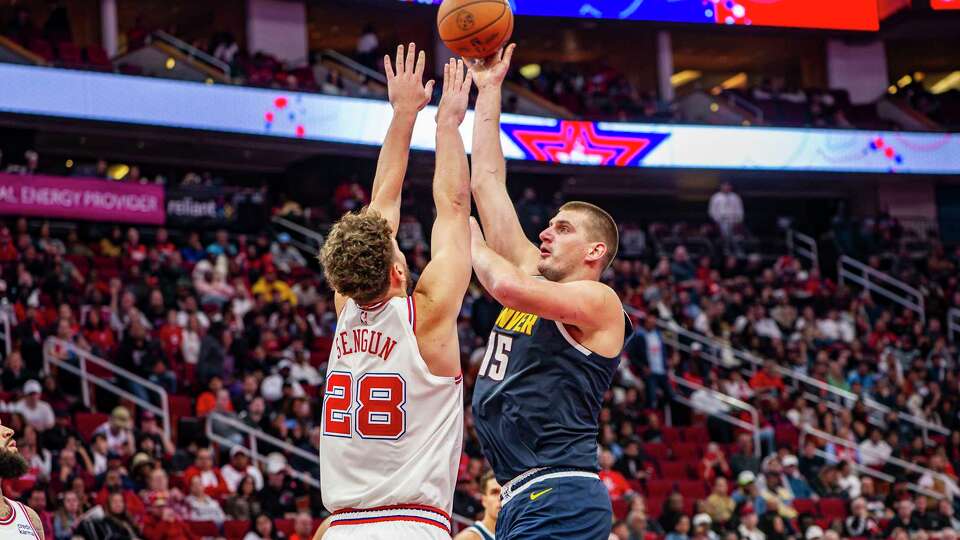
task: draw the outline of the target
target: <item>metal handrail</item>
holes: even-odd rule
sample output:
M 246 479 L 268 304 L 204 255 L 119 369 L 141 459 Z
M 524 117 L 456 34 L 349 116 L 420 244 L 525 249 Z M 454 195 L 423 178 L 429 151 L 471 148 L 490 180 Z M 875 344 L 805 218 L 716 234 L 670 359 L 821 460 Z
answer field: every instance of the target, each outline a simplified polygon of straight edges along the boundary
M 894 411 L 899 419 L 911 423 L 921 429 L 925 443 L 930 444 L 929 431 L 949 436 L 950 432 L 944 427 L 903 411 L 895 411 L 868 396 L 859 396 L 854 393 L 831 385 L 825 382 L 777 364 L 775 369 L 779 375 L 794 382 L 793 386 L 805 385 L 827 394 L 826 399 L 812 392 L 805 392 L 803 397 L 815 403 L 826 402 L 827 406 L 837 411 L 850 408 L 859 400 L 863 401 L 866 407 L 876 414 L 869 418 L 872 424 L 882 426 L 884 416 Z M 670 334 L 678 335 L 702 345 L 701 355 L 705 360 L 724 368 L 734 368 L 722 357 L 727 354 L 739 362 L 739 366 L 751 373 L 755 373 L 757 367 L 763 364 L 763 359 L 749 352 L 735 348 L 727 342 L 685 329 L 675 321 L 664 321 L 657 318 L 657 325 L 664 333 L 663 339 L 667 344 L 688 353 L 693 349 Z
M 43 357 L 44 361 L 44 372 L 49 373 L 51 365 L 76 375 L 81 379 L 81 392 L 84 405 L 89 408 L 92 406 L 89 388 L 90 382 L 129 401 L 161 418 L 165 437 L 169 440 L 171 436 L 171 431 L 168 394 L 165 389 L 154 383 L 102 359 L 86 351 L 67 341 L 51 336 L 44 341 Z M 160 395 L 161 406 L 158 406 L 133 394 L 110 381 L 93 374 L 87 370 L 88 362 L 136 383 Z M 62 347 L 79 358 L 79 367 L 64 361 L 54 356 L 52 351 L 53 347 Z
M 163 41 L 185 53 L 189 57 L 199 59 L 223 72 L 228 79 L 231 73 L 230 66 L 221 60 L 190 44 L 162 30 L 157 30 L 151 34 L 151 37 Z
M 214 431 L 213 427 L 214 423 L 224 424 L 235 430 L 244 432 L 248 438 L 250 445 L 248 449 L 253 460 L 258 463 L 266 463 L 267 457 L 258 451 L 258 441 L 274 446 L 308 461 L 318 466 L 320 465 L 319 455 L 304 450 L 289 443 L 250 426 L 237 419 L 229 417 L 214 411 L 207 414 L 206 435 L 210 440 L 228 448 L 238 443 L 222 436 Z M 313 487 L 319 489 L 321 483 L 311 475 L 290 467 L 290 474 L 296 478 Z
M 791 228 L 786 229 L 786 243 L 790 254 L 802 256 L 809 260 L 811 269 L 815 269 L 819 270 L 819 256 L 817 243 L 814 238 Z
M 950 342 L 955 342 L 957 333 L 960 333 L 960 308 L 951 308 L 947 314 L 947 329 Z
M 3 327 L 3 336 L 4 342 L 5 358 L 9 356 L 12 351 L 12 334 L 11 327 L 16 324 L 16 317 L 11 307 L 9 304 L 0 307 L 0 323 Z
M 313 246 L 291 237 L 291 243 L 300 250 L 306 253 L 317 253 L 319 249 L 323 244 L 325 239 L 322 234 L 306 227 L 279 216 L 273 216 L 271 219 L 272 223 L 303 235 L 314 241 L 317 245 Z
M 883 456 L 884 462 L 921 475 L 929 474 L 941 479 L 952 494 L 960 494 L 960 489 L 954 481 L 947 475 L 893 456 Z M 799 444 L 802 448 L 804 441 L 804 436 L 809 435 L 837 445 L 851 449 L 861 453 L 865 452 L 859 445 L 820 430 L 805 423 L 801 428 L 801 434 Z M 921 490 L 928 496 L 942 499 L 946 495 L 931 491 L 915 485 L 917 490 Z M 879 457 L 879 454 L 866 451 L 866 453 Z
M 332 49 L 325 49 L 322 54 L 347 67 L 363 74 L 369 78 L 385 85 L 387 81 L 384 75 L 368 67 L 363 65 L 351 58 Z
M 733 101 L 737 107 L 744 109 L 751 113 L 755 118 L 761 122 L 764 122 L 764 114 L 761 108 L 748 100 L 739 96 L 732 92 L 726 92 L 725 96 L 729 101 Z
M 845 280 L 849 280 L 859 285 L 869 292 L 875 292 L 900 305 L 917 312 L 922 322 L 926 320 L 924 296 L 918 289 L 881 271 L 874 269 L 869 266 L 846 255 L 841 255 L 838 261 L 838 274 L 840 286 L 844 284 Z
M 748 423 L 739 418 L 723 412 L 718 413 L 699 409 L 694 401 L 681 394 L 674 394 L 674 399 L 690 408 L 700 410 L 743 429 L 751 430 L 754 442 L 754 453 L 757 458 L 762 457 L 760 437 L 759 413 L 756 408 L 747 403 L 726 394 L 676 376 L 670 372 L 668 378 L 670 382 L 694 391 L 705 391 L 713 398 L 727 405 L 747 411 L 750 415 L 752 422 Z

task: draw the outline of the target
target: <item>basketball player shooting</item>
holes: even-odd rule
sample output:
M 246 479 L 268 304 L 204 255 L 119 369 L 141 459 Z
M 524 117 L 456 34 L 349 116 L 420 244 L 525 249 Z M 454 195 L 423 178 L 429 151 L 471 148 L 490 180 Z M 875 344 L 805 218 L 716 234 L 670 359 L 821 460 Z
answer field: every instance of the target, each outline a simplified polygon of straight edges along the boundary
M 0 493 L 0 538 L 34 538 L 40 540 L 44 540 L 44 531 L 39 517 L 35 511 L 19 502 L 8 499 Z M 14 430 L 0 424 L 0 480 L 15 480 L 27 473 L 29 467 L 28 463 L 18 451 L 14 437 Z
M 499 540 L 565 538 L 606 540 L 610 532 L 612 511 L 607 490 L 598 478 L 598 422 L 603 396 L 611 384 L 630 325 L 617 294 L 598 279 L 615 257 L 618 244 L 617 225 L 608 213 L 590 203 L 566 202 L 541 233 L 539 248 L 526 238 L 506 188 L 505 163 L 500 141 L 501 87 L 515 47 L 511 45 L 492 59 L 471 66 L 479 91 L 473 137 L 472 190 L 486 237 L 471 217 L 473 267 L 482 285 L 504 307 L 496 321 L 478 375 L 472 403 L 476 427 L 485 455 L 503 489 L 496 535 Z
M 459 345 L 456 322 L 471 277 L 469 216 L 470 208 L 469 169 L 459 128 L 467 108 L 471 79 L 462 62 L 452 61 L 445 66 L 442 97 L 436 118 L 436 166 L 433 187 L 436 215 L 431 238 L 431 258 L 410 295 L 410 272 L 395 239 L 399 219 L 400 199 L 414 120 L 431 96 L 432 83 L 423 84 L 424 52 L 416 58 L 414 45 L 398 49 L 394 66 L 385 58 L 388 94 L 395 113 L 380 155 L 370 207 L 343 216 L 329 234 L 319 258 L 335 295 L 338 323 L 329 360 L 325 388 L 321 445 L 321 488 L 324 505 L 333 512 L 324 540 L 356 539 L 377 540 L 450 538 L 450 516 L 462 442 L 463 412 Z

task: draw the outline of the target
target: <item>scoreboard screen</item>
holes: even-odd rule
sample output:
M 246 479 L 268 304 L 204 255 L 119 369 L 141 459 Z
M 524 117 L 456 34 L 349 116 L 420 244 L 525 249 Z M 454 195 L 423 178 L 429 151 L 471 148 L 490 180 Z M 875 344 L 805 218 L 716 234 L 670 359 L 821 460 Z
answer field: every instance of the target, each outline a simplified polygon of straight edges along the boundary
M 514 12 L 519 15 L 653 21 L 726 25 L 767 26 L 843 30 L 876 31 L 879 27 L 877 0 L 586 0 L 509 0 Z M 442 0 L 401 0 L 409 3 L 440 4 Z M 931 0 L 943 4 L 960 4 L 960 0 Z

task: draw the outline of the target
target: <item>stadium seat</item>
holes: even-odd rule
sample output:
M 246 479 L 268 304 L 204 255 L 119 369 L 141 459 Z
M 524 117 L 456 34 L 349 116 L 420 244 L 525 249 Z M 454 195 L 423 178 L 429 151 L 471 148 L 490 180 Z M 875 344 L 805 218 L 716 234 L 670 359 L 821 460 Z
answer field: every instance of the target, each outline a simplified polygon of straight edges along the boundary
M 708 491 L 705 483 L 701 480 L 684 480 L 677 482 L 678 491 L 683 494 L 685 498 L 696 500 L 705 498 L 708 494 Z
M 695 443 L 676 443 L 671 446 L 673 460 L 680 461 L 699 461 L 703 454 L 701 453 L 703 446 Z
M 619 498 L 611 501 L 614 517 L 617 519 L 624 519 L 629 511 L 629 505 L 626 500 L 622 498 Z
M 241 540 L 250 529 L 250 521 L 246 520 L 229 520 L 224 522 L 223 527 L 223 535 L 229 540 Z
M 663 479 L 677 480 L 686 479 L 690 477 L 689 462 L 685 461 L 671 462 L 660 462 L 660 467 L 661 475 Z
M 674 490 L 674 486 L 677 482 L 677 480 L 669 479 L 652 479 L 647 481 L 647 488 L 646 492 L 649 497 L 664 498 Z
M 816 505 L 816 501 L 809 499 L 795 499 L 793 502 L 794 509 L 800 514 L 808 514 L 812 515 L 817 513 Z
M 651 457 L 659 461 L 667 460 L 669 453 L 667 445 L 660 443 L 648 443 L 643 445 L 644 451 Z
M 101 46 L 95 44 L 93 45 L 88 45 L 84 50 L 87 62 L 91 66 L 96 68 L 111 69 L 112 65 L 106 52 Z
M 681 438 L 681 429 L 677 427 L 663 427 L 661 429 L 663 441 L 665 444 L 670 445 L 680 442 Z
M 832 520 L 845 518 L 847 513 L 847 504 L 845 500 L 838 498 L 826 498 L 820 500 L 818 506 L 821 514 L 824 518 Z
M 63 65 L 67 67 L 75 67 L 83 65 L 83 61 L 81 49 L 75 44 L 71 42 L 62 42 L 57 45 L 58 58 Z
M 93 413 L 77 412 L 74 418 L 76 429 L 82 440 L 89 442 L 93 433 L 99 426 L 108 421 L 109 415 L 102 413 Z
M 290 519 L 275 519 L 274 524 L 277 529 L 282 532 L 288 537 L 293 534 L 294 530 L 294 520 Z
M 687 443 L 694 443 L 703 446 L 710 440 L 709 434 L 705 426 L 699 425 L 701 426 L 690 426 L 683 429 L 683 440 Z
M 664 497 L 658 497 L 648 496 L 646 499 L 646 507 L 647 513 L 650 518 L 656 519 L 662 514 L 663 504 L 666 498 Z
M 193 415 L 193 399 L 187 396 L 177 395 L 171 395 L 169 398 L 169 412 L 171 417 L 171 421 L 175 424 L 178 419 L 184 417 L 188 417 Z
M 202 537 L 218 537 L 220 533 L 219 529 L 215 523 L 210 521 L 188 521 L 187 523 L 188 527 L 193 534 Z

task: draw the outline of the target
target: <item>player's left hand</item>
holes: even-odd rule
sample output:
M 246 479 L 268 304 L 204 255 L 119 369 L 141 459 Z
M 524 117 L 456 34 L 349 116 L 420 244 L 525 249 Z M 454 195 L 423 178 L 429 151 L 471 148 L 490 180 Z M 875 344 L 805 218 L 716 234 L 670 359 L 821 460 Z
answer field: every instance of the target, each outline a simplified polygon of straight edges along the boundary
M 470 228 L 471 232 L 471 246 L 486 246 L 485 238 L 479 223 L 472 215 L 469 219 Z
M 472 82 L 472 74 L 469 70 L 465 71 L 463 61 L 451 58 L 444 68 L 442 96 L 437 113 L 437 124 L 450 123 L 455 126 L 459 126 L 464 120 L 469 101 L 469 95 Z
M 407 48 L 402 45 L 398 46 L 396 57 L 396 71 L 392 65 L 389 55 L 384 56 L 384 66 L 388 89 L 388 99 L 396 112 L 419 112 L 428 104 L 432 96 L 435 81 L 431 80 L 424 85 L 422 81 L 425 64 L 425 53 L 421 50 L 417 56 L 415 43 L 411 42 Z

